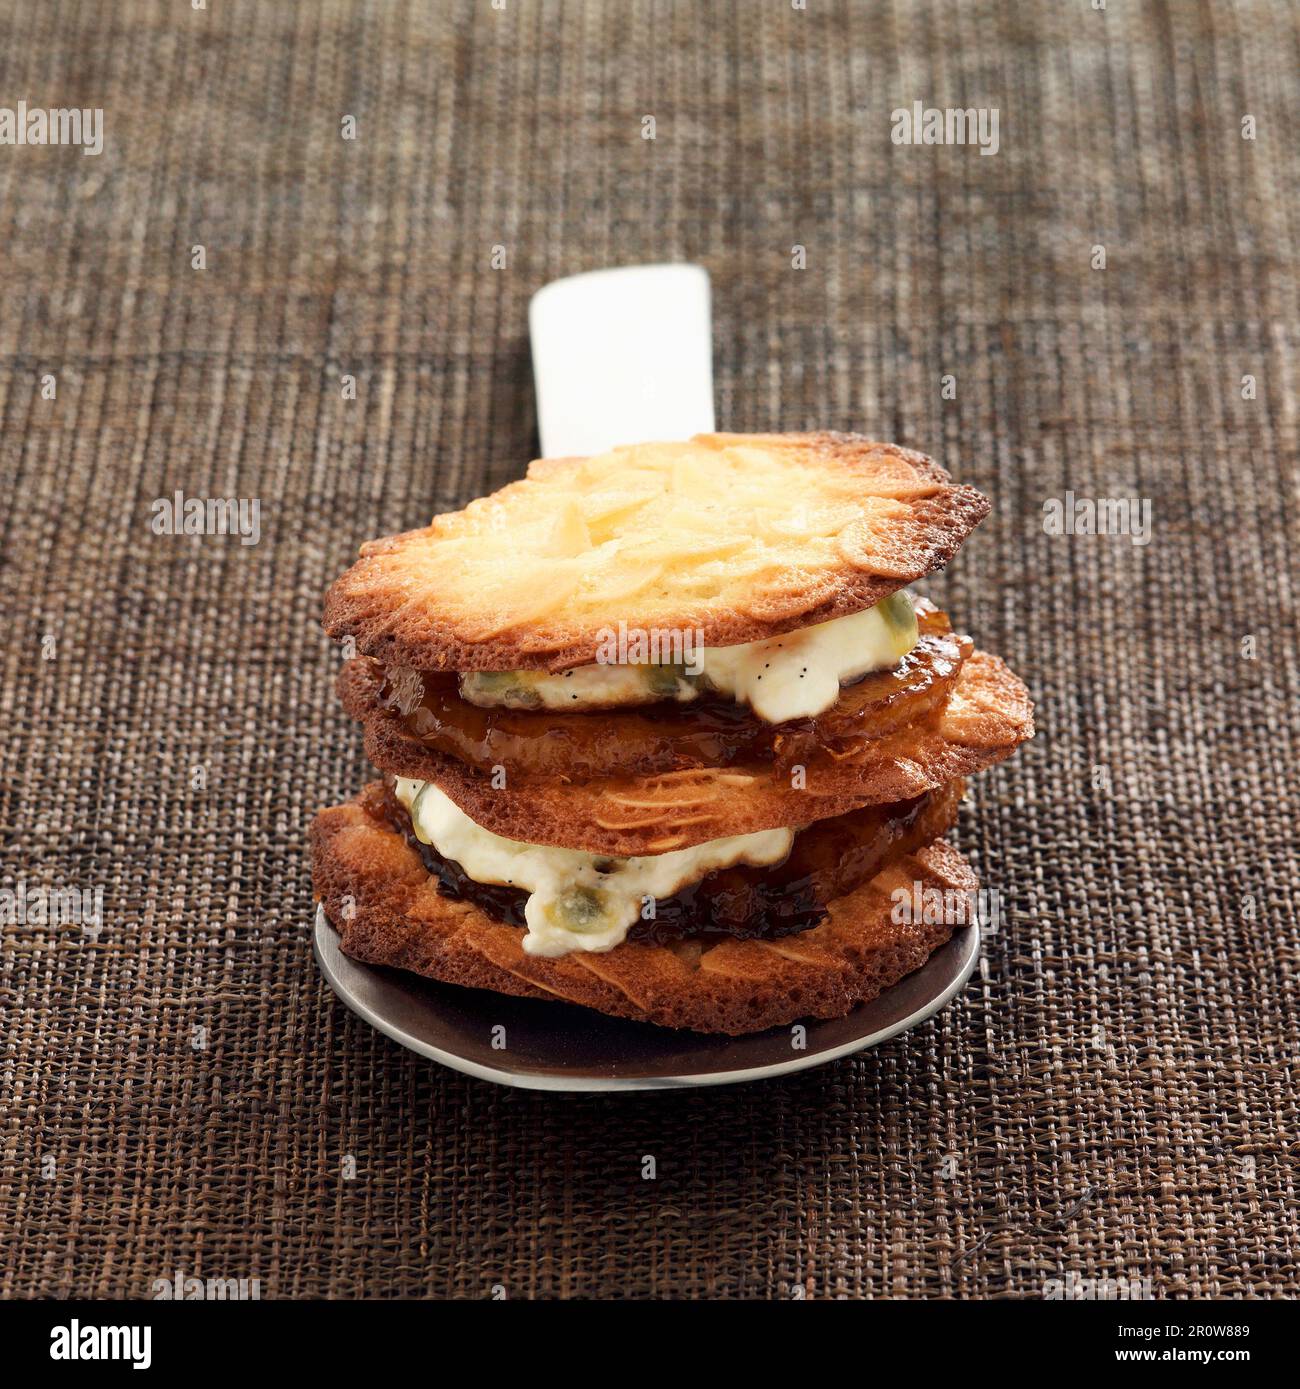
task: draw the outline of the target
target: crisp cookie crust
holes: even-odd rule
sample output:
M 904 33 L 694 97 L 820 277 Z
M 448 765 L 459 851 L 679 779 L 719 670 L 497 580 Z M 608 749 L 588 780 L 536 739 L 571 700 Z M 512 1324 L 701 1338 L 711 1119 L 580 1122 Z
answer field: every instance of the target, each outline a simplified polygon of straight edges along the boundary
M 343 951 L 360 960 L 407 970 L 446 982 L 527 997 L 572 1002 L 610 1014 L 675 1027 L 738 1035 L 811 1017 L 840 1017 L 919 967 L 954 931 L 950 924 L 895 923 L 892 919 L 894 889 L 933 888 L 972 892 L 979 882 L 961 854 L 938 839 L 896 857 L 867 884 L 828 903 L 828 920 L 806 932 L 773 940 L 726 940 L 706 948 L 690 939 L 675 947 L 627 942 L 604 954 L 577 952 L 555 960 L 524 955 L 521 929 L 497 923 L 473 905 L 442 896 L 416 853 L 384 817 L 384 784 L 372 783 L 354 800 L 318 813 L 311 828 L 315 893 L 341 934 Z M 934 823 L 918 823 L 917 834 L 942 833 L 951 812 L 938 807 Z
M 594 661 L 604 632 L 621 622 L 642 630 L 699 630 L 710 647 L 754 641 L 862 610 L 947 563 L 990 506 L 976 490 L 952 483 L 947 472 L 922 454 L 848 434 L 811 433 L 780 435 L 701 435 L 686 443 L 636 445 L 593 458 L 535 460 L 524 478 L 418 530 L 372 542 L 327 593 L 324 626 L 333 638 L 354 637 L 358 650 L 393 665 L 454 670 L 563 669 Z
M 464 812 L 487 829 L 511 839 L 623 856 L 667 852 L 709 840 L 771 828 L 803 825 L 868 805 L 905 799 L 1003 760 L 1033 733 L 1032 708 L 1026 688 L 999 658 L 977 651 L 963 663 L 952 697 L 937 718 L 906 725 L 882 739 L 864 739 L 857 753 L 807 764 L 805 788 L 796 789 L 768 765 L 693 768 L 642 778 L 610 778 L 592 782 L 527 781 L 508 776 L 505 787 L 494 788 L 489 777 L 421 744 L 405 732 L 397 715 L 374 702 L 375 686 L 361 663 L 349 663 L 340 674 L 340 693 L 347 711 L 364 722 L 366 757 L 384 772 L 436 783 Z

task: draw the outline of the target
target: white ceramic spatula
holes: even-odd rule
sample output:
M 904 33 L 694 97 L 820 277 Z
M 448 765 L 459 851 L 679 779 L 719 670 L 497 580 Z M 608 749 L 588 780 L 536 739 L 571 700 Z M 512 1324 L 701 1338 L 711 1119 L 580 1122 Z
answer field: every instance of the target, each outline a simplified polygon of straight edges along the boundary
M 619 444 L 682 439 L 714 430 L 709 275 L 699 266 L 665 264 L 601 270 L 550 283 L 533 296 L 529 317 L 542 454 L 548 458 L 599 454 Z
M 329 984 L 351 1009 L 389 1037 L 423 1056 L 474 1076 L 518 1087 L 568 1091 L 662 1088 L 742 1082 L 808 1068 L 880 1043 L 936 1013 L 958 992 L 976 965 L 980 938 L 977 924 L 959 932 L 919 970 L 843 1019 L 808 1022 L 799 1034 L 787 1027 L 739 1038 L 673 1031 L 617 1019 L 572 1006 L 462 989 L 359 963 L 342 954 L 336 932 L 319 909 L 314 934 L 316 957 Z M 679 439 L 714 429 L 709 280 L 703 268 L 683 265 L 652 265 L 597 271 L 548 284 L 533 297 L 530 324 L 543 456 L 589 456 L 622 443 Z

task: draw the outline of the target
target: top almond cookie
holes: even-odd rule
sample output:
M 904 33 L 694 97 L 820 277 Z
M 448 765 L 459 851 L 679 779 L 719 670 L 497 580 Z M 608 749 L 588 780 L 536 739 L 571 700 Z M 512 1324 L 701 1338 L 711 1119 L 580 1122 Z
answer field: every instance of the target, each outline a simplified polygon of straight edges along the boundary
M 535 460 L 524 478 L 456 512 L 435 517 L 428 527 L 370 543 L 327 593 L 324 624 L 329 636 L 354 637 L 358 650 L 390 664 L 461 671 L 558 670 L 592 662 L 618 623 L 633 631 L 696 631 L 707 647 L 751 642 L 862 610 L 947 563 L 989 508 L 988 500 L 921 454 L 849 434 L 811 433 L 778 435 L 700 435 L 687 442 L 635 444 L 591 458 Z

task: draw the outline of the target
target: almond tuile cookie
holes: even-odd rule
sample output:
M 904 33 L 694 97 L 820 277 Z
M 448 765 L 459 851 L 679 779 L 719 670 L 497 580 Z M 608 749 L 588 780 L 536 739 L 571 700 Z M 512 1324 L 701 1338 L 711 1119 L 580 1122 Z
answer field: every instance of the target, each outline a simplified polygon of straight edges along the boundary
M 372 783 L 355 800 L 319 812 L 311 828 L 315 893 L 340 934 L 344 952 L 361 961 L 402 969 L 453 984 L 527 997 L 571 1002 L 612 1015 L 673 1027 L 738 1035 L 813 1017 L 840 1017 L 916 969 L 954 933 L 953 921 L 896 921 L 895 892 L 936 889 L 949 893 L 973 893 L 979 881 L 959 852 L 933 836 L 946 830 L 952 807 L 937 801 L 934 818 L 917 820 L 915 848 L 904 844 L 871 881 L 827 904 L 827 920 L 810 930 L 770 940 L 727 939 L 715 944 L 688 939 L 673 946 L 628 941 L 605 953 L 574 952 L 558 959 L 528 956 L 522 949 L 523 930 L 496 921 L 470 903 L 443 897 L 415 850 L 384 816 L 384 784 Z
M 746 643 L 860 611 L 947 563 L 989 509 L 989 501 L 922 454 L 848 433 L 701 435 L 688 442 L 635 445 L 592 458 L 537 460 L 523 478 L 421 529 L 371 542 L 326 594 L 325 631 L 388 664 L 459 671 L 559 670 L 591 662 L 617 622 L 645 631 L 699 631 L 706 647 Z

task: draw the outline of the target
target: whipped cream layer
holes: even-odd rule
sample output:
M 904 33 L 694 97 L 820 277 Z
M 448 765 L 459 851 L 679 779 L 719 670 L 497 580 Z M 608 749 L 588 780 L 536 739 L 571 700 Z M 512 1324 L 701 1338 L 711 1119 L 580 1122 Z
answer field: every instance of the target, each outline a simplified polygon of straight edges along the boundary
M 778 723 L 819 715 L 836 702 L 842 685 L 873 671 L 892 668 L 917 644 L 917 621 L 908 595 L 901 590 L 869 609 L 753 643 L 694 650 L 690 661 L 677 664 L 592 664 L 556 674 L 534 671 L 465 673 L 460 676 L 461 697 L 478 706 L 578 711 L 668 700 L 687 702 L 709 691 L 746 704 L 765 722 Z
M 462 811 L 434 784 L 398 777 L 394 794 L 408 810 L 416 837 L 446 859 L 454 861 L 475 882 L 516 887 L 530 893 L 525 909 L 527 929 L 522 948 L 531 955 L 555 957 L 577 950 L 602 953 L 620 944 L 639 917 L 652 918 L 654 900 L 669 897 L 715 870 L 741 864 L 765 867 L 783 862 L 790 852 L 795 830 L 782 828 L 723 838 L 659 855 L 620 858 L 510 840 L 481 827 Z

